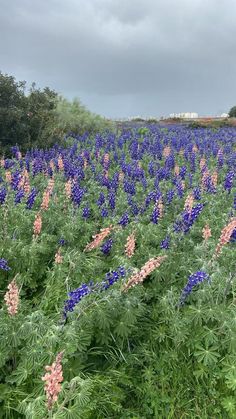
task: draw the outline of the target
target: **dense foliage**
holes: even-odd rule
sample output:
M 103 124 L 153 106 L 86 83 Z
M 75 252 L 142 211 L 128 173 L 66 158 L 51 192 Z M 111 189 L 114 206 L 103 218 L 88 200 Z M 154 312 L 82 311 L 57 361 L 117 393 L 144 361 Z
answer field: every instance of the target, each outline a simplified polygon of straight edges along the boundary
M 70 102 L 60 96 L 54 91 L 47 87 L 41 90 L 33 84 L 27 92 L 25 81 L 17 82 L 14 77 L 4 74 L 0 72 L 0 144 L 5 153 L 9 152 L 10 146 L 18 144 L 23 152 L 32 147 L 38 147 L 43 148 L 52 146 L 56 142 L 60 142 L 68 131 L 72 131 L 79 134 L 86 132 L 91 133 L 93 132 L 104 131 L 104 129 L 111 128 L 111 124 L 103 118 L 89 111 L 77 100 Z
M 232 117 L 236 118 L 236 106 L 234 106 L 230 109 L 229 113 L 229 117 Z
M 153 125 L 148 128 L 112 133 L 67 137 L 63 146 L 56 145 L 48 150 L 33 149 L 22 156 L 17 146 L 12 149 L 12 158 L 1 160 L 0 177 L 0 278 L 1 284 L 0 337 L 0 417 L 38 419 L 52 418 L 115 419 L 183 418 L 234 418 L 236 414 L 236 317 L 235 304 L 236 282 L 235 250 L 236 230 L 236 129 L 191 129 L 175 126 L 161 129 Z

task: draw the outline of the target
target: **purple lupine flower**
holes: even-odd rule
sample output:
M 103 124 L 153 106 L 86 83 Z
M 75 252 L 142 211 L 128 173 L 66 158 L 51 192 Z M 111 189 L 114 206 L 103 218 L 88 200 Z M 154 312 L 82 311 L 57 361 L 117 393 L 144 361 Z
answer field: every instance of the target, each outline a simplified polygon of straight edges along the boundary
M 182 305 L 183 305 L 186 299 L 191 293 L 194 287 L 205 280 L 209 280 L 209 276 L 206 272 L 202 271 L 197 271 L 197 272 L 193 274 L 188 277 L 188 281 L 186 285 L 182 291 L 179 304 Z
M 112 190 L 109 194 L 108 200 L 109 204 L 109 207 L 113 210 L 115 209 L 116 203 L 116 197 L 114 192 Z
M 120 219 L 118 223 L 120 225 L 123 227 L 125 227 L 129 222 L 129 216 L 127 212 L 125 212 Z
M 79 206 L 81 202 L 85 192 L 84 189 L 80 188 L 81 187 L 77 184 L 74 184 L 72 187 L 71 195 L 72 201 L 75 205 Z
M 109 213 L 107 208 L 103 207 L 101 210 L 101 216 L 104 218 L 108 217 L 108 215 Z
M 82 217 L 86 219 L 90 217 L 90 208 L 88 207 L 84 207 L 82 211 Z
M 179 197 L 180 198 L 182 198 L 184 193 L 184 190 L 181 182 L 177 182 L 176 184 L 176 188 L 177 194 Z
M 66 244 L 66 240 L 64 238 L 60 238 L 58 242 L 58 243 L 60 246 L 64 246 Z
M 175 191 L 171 189 L 167 191 L 165 200 L 165 204 L 168 205 L 171 203 L 174 197 L 175 192 L 173 192 Z
M 5 271 L 9 271 L 11 269 L 8 265 L 8 264 L 7 260 L 6 260 L 2 258 L 0 258 L 0 269 L 4 270 Z
M 201 212 L 204 206 L 204 205 L 199 203 L 194 207 L 192 208 L 191 212 L 185 211 L 183 211 L 181 215 L 181 219 L 175 222 L 174 227 L 174 231 L 178 233 L 179 232 L 188 233 L 188 232 L 194 223 L 197 219 Z
M 24 197 L 24 191 L 25 190 L 21 189 L 15 194 L 15 200 L 14 198 L 15 205 L 20 204 L 18 203 L 22 203 L 21 202 Z
M 195 200 L 201 200 L 201 188 L 199 187 L 195 187 L 193 190 L 193 195 Z
M 90 294 L 96 292 L 98 293 L 106 290 L 116 282 L 120 279 L 125 277 L 126 271 L 124 267 L 120 266 L 116 271 L 112 271 L 107 273 L 104 280 L 100 282 L 95 283 L 91 281 L 87 284 L 83 284 L 78 288 L 68 293 L 69 300 L 68 298 L 65 302 L 63 315 L 66 318 L 68 312 L 73 312 L 75 307 L 81 300 L 81 299 Z
M 7 193 L 7 189 L 4 187 L 3 186 L 0 190 L 0 204 L 4 204 L 6 197 Z
M 97 201 L 98 202 L 96 202 L 99 207 L 103 205 L 105 202 L 105 196 L 103 192 L 101 192 Z
M 236 195 L 235 193 L 234 198 L 233 208 L 236 210 Z
M 17 170 L 16 171 L 12 173 L 11 181 L 11 185 L 12 189 L 16 191 L 18 189 L 18 185 L 20 181 L 21 175 L 20 176 L 20 172 L 21 171 Z
M 234 173 L 233 171 L 229 171 L 226 176 L 225 178 L 224 185 L 224 189 L 230 193 L 231 189 L 232 189 L 234 177 Z
M 32 208 L 35 201 L 36 195 L 37 197 L 38 191 L 34 188 L 32 188 L 30 193 L 26 202 L 26 207 L 27 209 L 31 209 Z
M 161 241 L 160 246 L 161 249 L 165 249 L 168 250 L 170 246 L 170 237 L 168 236 L 166 236 L 164 240 Z
M 182 166 L 180 167 L 179 176 L 180 176 L 182 180 L 184 180 L 187 172 L 187 167 L 186 166 Z
M 150 221 L 155 224 L 158 224 L 158 220 L 159 220 L 160 213 L 157 207 L 155 205 L 153 212 L 152 212 Z
M 110 252 L 113 244 L 113 240 L 114 239 L 110 238 L 108 239 L 104 242 L 100 248 L 102 252 L 104 255 L 108 255 Z

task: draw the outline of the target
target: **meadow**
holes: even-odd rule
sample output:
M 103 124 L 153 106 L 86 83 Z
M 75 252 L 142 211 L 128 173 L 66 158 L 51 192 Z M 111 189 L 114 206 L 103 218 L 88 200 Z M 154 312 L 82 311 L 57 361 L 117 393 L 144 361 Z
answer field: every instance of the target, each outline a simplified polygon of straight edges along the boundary
M 236 412 L 236 193 L 236 128 L 190 128 L 179 125 L 159 126 L 154 124 L 147 127 L 123 129 L 90 135 L 67 135 L 63 143 L 46 150 L 32 149 L 23 154 L 18 147 L 12 147 L 12 157 L 1 157 L 0 176 L 0 384 L 0 418 L 62 419 L 236 418 Z

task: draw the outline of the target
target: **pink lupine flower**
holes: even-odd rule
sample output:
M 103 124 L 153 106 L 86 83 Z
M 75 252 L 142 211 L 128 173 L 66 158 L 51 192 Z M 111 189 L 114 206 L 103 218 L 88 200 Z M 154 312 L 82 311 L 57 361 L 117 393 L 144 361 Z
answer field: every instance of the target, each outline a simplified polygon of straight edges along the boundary
M 211 177 L 211 181 L 214 187 L 216 188 L 218 179 L 218 172 L 216 171 L 215 170 Z
M 109 174 L 108 170 L 105 170 L 104 172 L 104 176 L 107 180 L 109 175 Z
M 48 183 L 47 189 L 50 194 L 51 195 L 53 191 L 55 182 L 54 178 L 51 178 Z
M 113 227 L 111 224 L 109 227 L 101 229 L 99 233 L 93 236 L 93 241 L 88 244 L 87 245 L 84 250 L 85 251 L 90 251 L 98 247 L 102 242 L 111 232 L 113 228 Z
M 119 177 L 118 178 L 120 184 L 123 180 L 124 178 L 124 174 L 121 170 L 119 173 Z
M 42 227 L 42 218 L 40 213 L 38 213 L 35 218 L 34 225 L 34 237 L 36 237 L 40 234 Z
M 58 163 L 59 171 L 62 171 L 64 169 L 64 165 L 63 160 L 61 154 L 58 159 Z
M 211 230 L 208 224 L 206 224 L 204 228 L 202 230 L 202 236 L 205 241 L 206 241 L 210 238 L 212 234 L 211 235 Z
M 162 199 L 163 198 L 159 198 L 159 199 L 156 203 L 156 207 L 158 211 L 159 217 L 160 218 L 164 217 L 163 216 L 164 209 L 164 205 Z
M 171 151 L 171 150 L 170 146 L 165 146 L 163 150 L 163 155 L 164 157 L 168 157 L 170 155 Z
M 70 178 L 65 184 L 65 193 L 68 199 L 71 197 L 72 186 L 72 182 Z
M 5 159 L 3 158 L 1 158 L 0 162 L 0 166 L 4 168 L 5 166 Z
M 103 158 L 103 162 L 104 166 L 107 166 L 109 162 L 110 158 L 109 157 L 109 153 L 105 153 Z
M 48 189 L 47 188 L 45 192 L 44 192 L 42 201 L 41 205 L 41 209 L 43 210 L 47 210 L 49 206 L 50 197 L 50 193 Z
M 63 258 L 61 254 L 61 250 L 60 247 L 55 255 L 55 263 L 57 264 L 61 264 L 63 262 Z
M 177 176 L 179 176 L 180 169 L 178 165 L 175 165 L 174 170 L 174 174 Z
M 7 170 L 5 173 L 5 177 L 7 183 L 8 181 L 10 183 L 12 179 L 11 172 Z
M 201 171 L 206 164 L 206 160 L 203 156 L 200 160 L 199 166 L 200 164 L 200 166 Z
M 48 371 L 42 378 L 42 380 L 46 382 L 44 388 L 46 393 L 47 403 L 48 410 L 51 410 L 54 404 L 58 399 L 58 396 L 61 390 L 61 384 L 63 381 L 63 374 L 62 367 L 61 363 L 63 355 L 63 351 L 59 353 L 58 354 L 55 361 L 51 366 L 46 366 L 44 370 Z
M 184 210 L 188 212 L 189 214 L 192 210 L 194 201 L 194 197 L 192 193 L 190 193 L 187 197 L 185 201 L 184 208 Z
M 55 165 L 52 159 L 51 161 L 50 159 L 49 166 L 52 170 L 53 172 L 55 169 Z
M 133 232 L 132 234 L 128 236 L 127 241 L 125 247 L 125 253 L 128 258 L 131 258 L 133 256 L 135 249 L 135 243 L 136 245 L 135 239 L 135 235 Z
M 17 285 L 15 279 L 13 279 L 8 286 L 8 290 L 6 293 L 4 297 L 5 302 L 7 306 L 8 313 L 12 316 L 16 315 L 18 311 L 19 301 L 19 290 Z
M 222 229 L 220 238 L 219 239 L 218 244 L 215 251 L 214 257 L 216 257 L 221 253 L 222 249 L 230 240 L 232 234 L 236 228 L 236 218 L 233 218 L 228 225 L 227 225 Z
M 198 148 L 196 144 L 195 143 L 192 149 L 192 150 L 194 153 L 198 152 Z
M 138 284 L 143 283 L 144 279 L 154 270 L 160 266 L 162 262 L 166 259 L 166 255 L 162 256 L 161 256 L 154 258 L 152 258 L 145 263 L 145 264 L 138 273 L 132 275 L 124 286 L 122 291 L 126 291 L 132 287 L 133 287 Z

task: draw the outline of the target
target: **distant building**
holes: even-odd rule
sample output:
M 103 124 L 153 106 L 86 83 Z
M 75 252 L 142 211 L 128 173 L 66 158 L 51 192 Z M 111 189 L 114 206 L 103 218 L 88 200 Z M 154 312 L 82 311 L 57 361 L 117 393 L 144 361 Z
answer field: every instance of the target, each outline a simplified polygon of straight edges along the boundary
M 222 113 L 220 116 L 223 118 L 228 118 L 229 116 L 229 114 L 227 113 Z
M 171 119 L 172 118 L 178 118 L 189 119 L 193 119 L 198 118 L 198 113 L 194 112 L 184 112 L 182 113 L 173 113 L 169 115 Z

